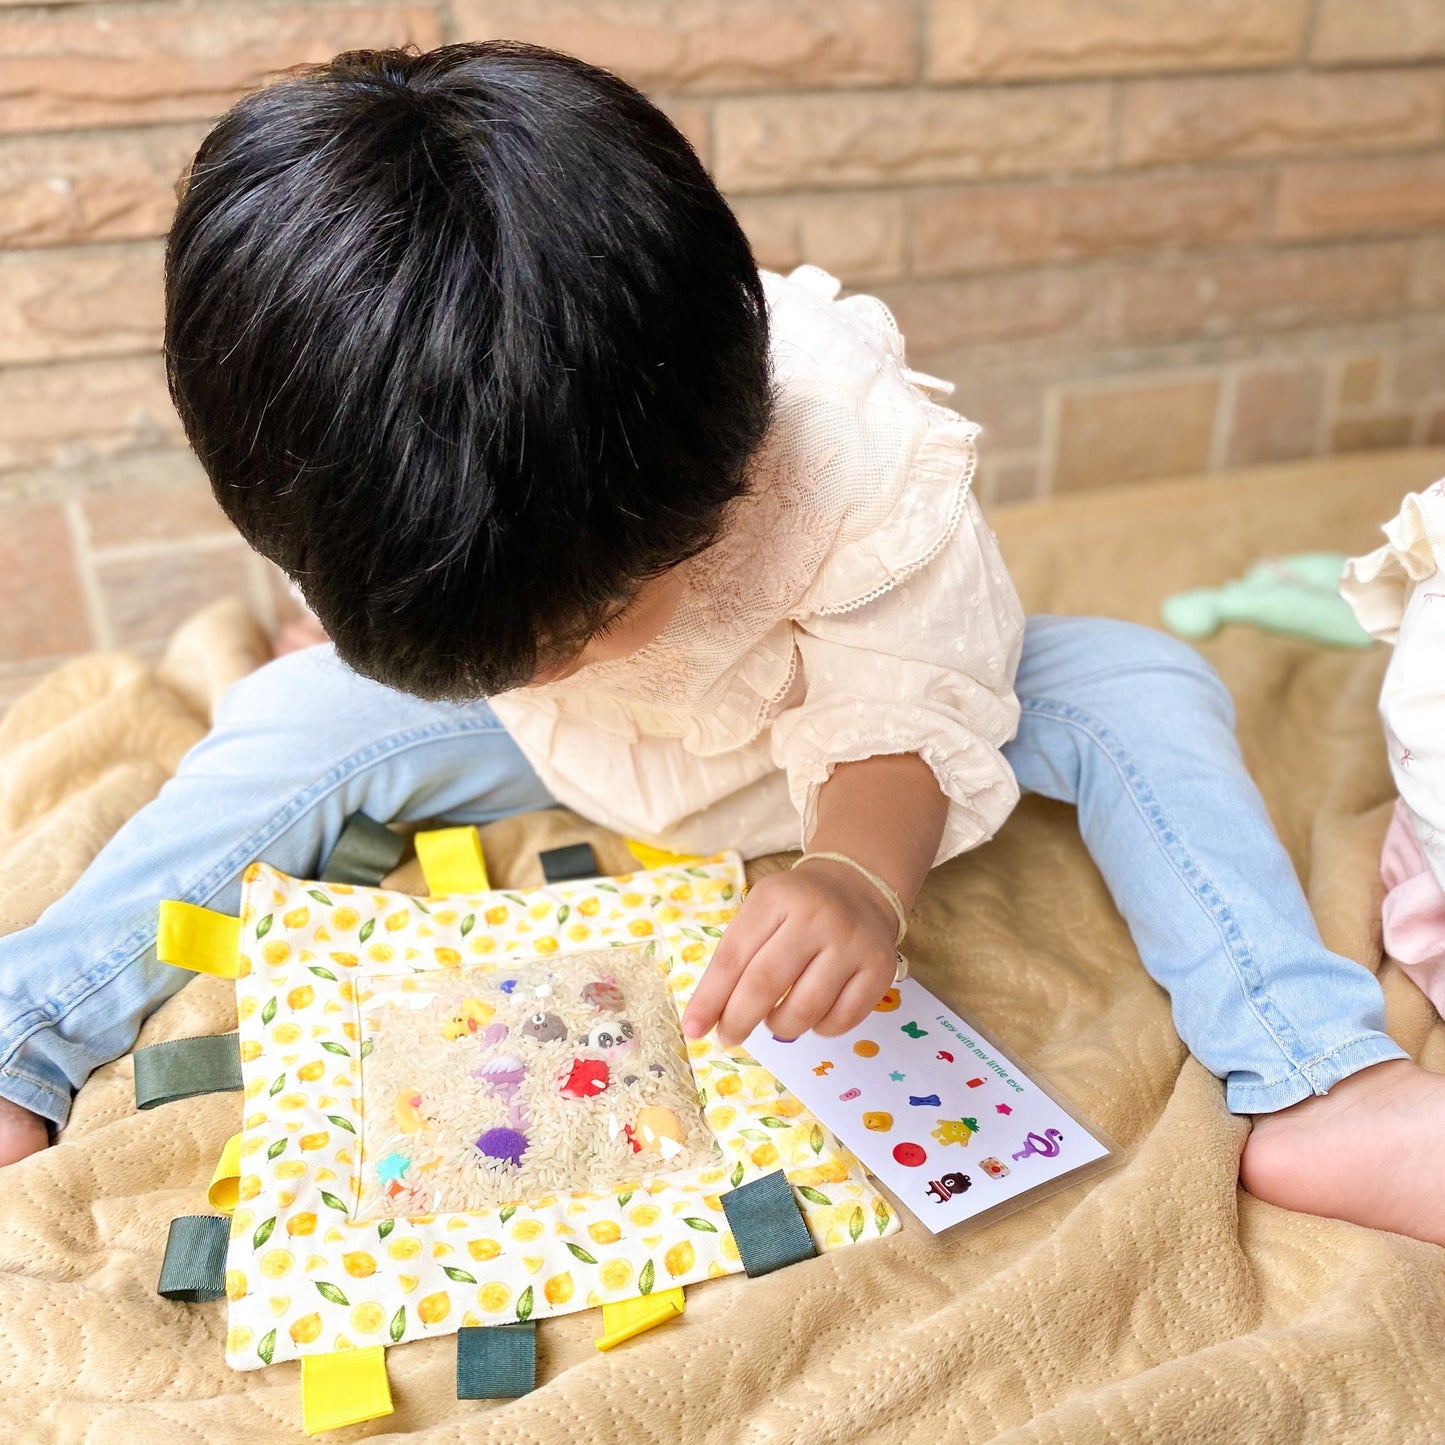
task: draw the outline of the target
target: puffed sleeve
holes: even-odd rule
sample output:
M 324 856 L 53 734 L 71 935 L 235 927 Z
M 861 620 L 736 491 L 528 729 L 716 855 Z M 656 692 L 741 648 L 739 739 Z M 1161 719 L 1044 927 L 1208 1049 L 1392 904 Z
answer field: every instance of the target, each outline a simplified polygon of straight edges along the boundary
M 801 673 L 796 702 L 777 716 L 772 733 L 773 756 L 786 773 L 806 842 L 815 827 L 817 792 L 837 764 L 884 755 L 917 754 L 929 766 L 950 803 L 937 863 L 990 839 L 1017 803 L 1019 788 L 1000 750 L 1016 731 L 1019 710 L 1013 687 L 1023 633 L 1023 613 L 992 534 L 970 492 L 953 529 L 935 556 L 886 592 L 846 611 L 799 616 L 794 629 Z
M 1424 493 L 1407 496 L 1398 516 L 1384 527 L 1388 542 L 1369 555 L 1348 562 L 1341 589 L 1364 627 L 1375 636 L 1396 645 L 1383 685 L 1380 704 L 1392 772 L 1411 819 L 1421 850 L 1435 877 L 1445 888 L 1445 584 L 1438 567 L 1445 558 L 1445 486 L 1444 482 Z

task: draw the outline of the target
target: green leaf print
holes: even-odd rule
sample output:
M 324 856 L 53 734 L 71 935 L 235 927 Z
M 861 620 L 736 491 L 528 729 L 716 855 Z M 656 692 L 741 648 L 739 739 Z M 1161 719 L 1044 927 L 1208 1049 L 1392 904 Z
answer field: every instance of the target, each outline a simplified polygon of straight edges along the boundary
M 620 1208 L 624 1208 L 633 1196 L 633 1191 L 629 1190 L 617 1196 L 617 1202 Z
M 378 1226 L 378 1235 L 379 1239 L 385 1239 L 392 1233 L 395 1227 L 395 1219 L 385 1219 Z
M 757 1061 L 751 1057 L 745 1054 L 734 1050 L 732 1054 L 733 1059 L 739 1064 L 746 1067 L 759 1067 Z
M 270 1238 L 274 1230 L 277 1221 L 274 1216 L 261 1224 L 256 1230 L 253 1237 L 253 1248 L 259 1250 Z
M 743 1128 L 739 1132 L 742 1137 L 755 1142 L 765 1142 L 769 1139 L 765 1131 L 749 1128 Z
M 333 982 L 338 981 L 336 975 L 330 970 L 318 965 L 309 965 L 309 971 L 321 978 Z
M 263 939 L 273 926 L 273 914 L 268 914 L 259 921 L 256 926 L 255 935 L 258 940 Z
M 360 1048 L 360 1056 L 363 1060 L 369 1056 L 373 1050 L 374 1046 L 374 1041 L 370 1036 L 362 1041 Z
M 529 1285 L 518 1299 L 515 1312 L 519 1322 L 525 1322 L 530 1316 L 533 1310 L 534 1300 L 533 1286 Z
M 372 936 L 375 926 L 375 918 L 369 918 L 362 925 L 359 932 L 359 942 L 364 944 Z
M 831 1202 L 829 1198 L 816 1189 L 809 1186 L 797 1186 L 799 1192 L 804 1198 L 813 1203 L 824 1206 L 830 1206 Z
M 880 1198 L 875 1202 L 874 1209 L 876 1230 L 880 1235 L 886 1230 L 891 1218 L 891 1214 L 887 1204 Z
M 336 1285 L 323 1281 L 314 1281 L 315 1286 L 324 1299 L 341 1306 L 349 1306 L 349 1301 L 347 1297 Z
M 638 1276 L 639 1294 L 646 1295 L 652 1292 L 655 1282 L 655 1267 L 651 1258 L 648 1258 Z
M 776 1129 L 785 1129 L 790 1127 L 787 1121 L 773 1116 L 764 1116 L 758 1121 L 767 1128 Z
M 499 1223 L 504 1224 L 516 1213 L 516 1206 L 507 1206 L 499 1211 Z
M 557 908 L 556 922 L 559 926 L 564 923 L 570 915 L 571 910 L 569 905 L 564 903 Z
M 460 937 L 466 938 L 475 927 L 476 917 L 475 913 L 469 913 L 462 921 L 460 925 Z
M 390 1323 L 389 1332 L 392 1342 L 399 1342 L 404 1334 L 406 1326 L 406 1310 L 404 1305 L 397 1309 Z
M 613 894 L 617 894 L 621 891 L 615 885 L 599 882 L 593 885 L 597 890 Z
M 284 1089 L 287 1075 L 283 1072 L 273 1083 L 269 1090 L 269 1096 L 274 1097 Z
M 277 998 L 273 995 L 264 1006 L 261 1012 L 261 1021 L 263 1025 L 269 1025 L 274 1019 L 276 1015 L 278 1002 Z
M 739 1161 L 735 1166 L 730 1177 L 730 1181 L 733 1188 L 738 1188 L 741 1184 L 745 1173 L 743 1164 Z
M 699 1217 L 684 1217 L 682 1222 L 689 1227 L 697 1231 L 714 1233 L 718 1232 L 716 1226 L 709 1221 Z
M 443 1266 L 444 1273 L 452 1280 L 457 1283 L 475 1285 L 477 1282 L 474 1276 L 462 1269 L 454 1266 Z
M 703 925 L 702 929 L 703 933 L 712 938 L 721 938 L 723 935 L 723 930 L 717 926 L 709 925 Z
M 332 1041 L 322 1040 L 320 1046 L 329 1052 L 349 1059 L 351 1057 L 349 1051 L 343 1046 Z
M 865 1226 L 865 1218 L 863 1208 L 858 1204 L 850 1214 L 848 1228 L 851 1239 L 855 1242 L 860 1238 Z
M 430 908 L 419 898 L 413 896 L 411 902 L 425 915 L 430 916 L 431 912 Z
M 825 1140 L 824 1131 L 820 1125 L 814 1124 L 810 1133 L 810 1145 L 815 1155 L 820 1155 L 823 1149 Z
M 596 1265 L 597 1261 L 594 1256 L 577 1244 L 567 1241 L 566 1246 L 570 1253 L 577 1259 L 585 1264 Z
M 274 1142 L 268 1149 L 267 1154 L 268 1160 L 273 1160 L 285 1151 L 289 1141 L 285 1137 Z
M 326 1205 L 345 1214 L 349 1213 L 348 1206 L 336 1196 L 330 1193 L 322 1191 L 321 1198 Z
M 273 1328 L 259 1340 L 257 1348 L 258 1357 L 267 1365 L 272 1364 L 277 1331 Z
M 507 899 L 518 906 L 524 909 L 528 906 L 525 899 L 516 893 L 509 892 L 502 895 Z
M 311 889 L 307 891 L 310 896 L 327 907 L 333 906 L 332 901 L 325 893 L 318 889 Z
M 345 1117 L 333 1114 L 326 1115 L 328 1120 L 338 1127 L 348 1132 L 355 1134 L 356 1132 L 354 1125 Z

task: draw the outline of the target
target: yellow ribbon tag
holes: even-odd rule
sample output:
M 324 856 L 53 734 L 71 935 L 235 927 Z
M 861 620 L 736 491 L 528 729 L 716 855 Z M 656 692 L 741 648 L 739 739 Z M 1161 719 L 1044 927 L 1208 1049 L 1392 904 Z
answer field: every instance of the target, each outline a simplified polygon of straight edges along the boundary
M 419 832 L 414 840 L 430 896 L 435 897 L 483 892 L 490 888 L 478 832 L 474 825 Z
M 701 862 L 701 855 L 676 853 L 660 849 L 634 839 L 625 839 L 626 846 L 643 867 L 648 870 L 666 867 L 674 867 Z
M 208 1190 L 208 1199 L 212 1207 L 224 1214 L 230 1215 L 234 1213 L 239 1200 L 240 1155 L 241 1134 L 237 1133 L 229 1138 L 224 1147 L 215 1169 Z
M 597 1350 L 605 1351 L 634 1337 L 681 1315 L 685 1308 L 684 1291 L 681 1287 L 603 1305 L 604 1335 L 595 1341 Z
M 198 972 L 230 979 L 238 978 L 240 923 L 238 918 L 184 902 L 165 900 L 160 903 L 156 954 L 161 962 Z
M 382 1346 L 373 1346 L 329 1353 L 304 1355 L 301 1360 L 303 1427 L 308 1436 L 377 1418 L 394 1412 Z

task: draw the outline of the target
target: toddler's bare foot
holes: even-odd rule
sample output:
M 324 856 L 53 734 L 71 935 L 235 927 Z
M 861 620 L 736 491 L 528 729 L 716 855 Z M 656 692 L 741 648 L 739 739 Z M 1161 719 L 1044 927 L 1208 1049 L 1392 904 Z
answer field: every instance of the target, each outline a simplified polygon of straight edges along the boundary
M 1293 1210 L 1336 1218 L 1445 1245 L 1445 1078 L 1404 1060 L 1392 1060 L 1366 1068 L 1335 1085 L 1328 1094 L 1310 1097 L 1280 1112 L 1256 1117 L 1241 1160 L 1240 1181 L 1257 1198 Z
M 16 1162 L 49 1146 L 48 1126 L 43 1118 L 6 1099 L 0 1099 L 0 1166 Z

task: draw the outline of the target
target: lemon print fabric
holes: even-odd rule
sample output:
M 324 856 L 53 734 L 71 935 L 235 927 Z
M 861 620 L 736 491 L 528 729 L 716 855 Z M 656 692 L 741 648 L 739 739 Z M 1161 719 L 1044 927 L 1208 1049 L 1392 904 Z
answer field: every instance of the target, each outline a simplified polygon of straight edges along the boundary
M 845 1247 L 892 1233 L 899 1225 L 857 1161 L 747 1054 L 681 1038 L 678 1018 L 742 894 L 742 868 L 734 855 L 620 877 L 430 901 L 378 889 L 295 880 L 261 863 L 248 868 L 242 898 L 238 991 L 244 1107 L 240 1178 L 227 1262 L 228 1363 L 245 1370 L 297 1357 L 581 1310 L 743 1270 L 720 1195 L 764 1173 L 784 1169 L 819 1249 Z

